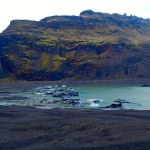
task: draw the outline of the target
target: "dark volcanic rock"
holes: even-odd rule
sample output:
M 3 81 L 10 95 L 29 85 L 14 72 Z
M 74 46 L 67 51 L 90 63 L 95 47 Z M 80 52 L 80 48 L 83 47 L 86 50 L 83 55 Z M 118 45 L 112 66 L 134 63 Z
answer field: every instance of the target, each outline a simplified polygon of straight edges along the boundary
M 150 45 L 149 41 L 150 37 L 150 20 L 139 18 L 135 16 L 131 16 L 115 14 L 111 14 L 96 12 L 91 11 L 93 10 L 87 10 L 80 13 L 80 16 L 53 16 L 44 18 L 39 21 L 19 20 L 12 20 L 7 29 L 0 34 L 0 79 L 9 78 L 25 80 L 58 80 L 71 78 L 74 79 L 85 79 L 89 80 L 96 79 L 137 79 L 135 78 L 144 79 L 150 79 Z
M 1 105 L 0 110 L 0 134 L 1 132 L 0 141 L 0 149 L 19 149 L 26 150 L 24 149 L 41 150 L 51 149 L 56 150 L 60 149 L 69 150 L 80 150 L 111 150 L 115 149 L 120 150 L 140 150 L 149 149 L 150 145 L 149 139 L 150 139 L 150 111 L 123 111 L 125 110 L 117 111 L 94 111 L 90 110 L 84 111 L 65 109 L 55 109 L 47 110 L 37 109 L 29 107 L 19 107 L 17 106 L 3 107 Z
M 150 87 L 150 84 L 145 84 L 143 85 L 141 86 L 143 87 Z

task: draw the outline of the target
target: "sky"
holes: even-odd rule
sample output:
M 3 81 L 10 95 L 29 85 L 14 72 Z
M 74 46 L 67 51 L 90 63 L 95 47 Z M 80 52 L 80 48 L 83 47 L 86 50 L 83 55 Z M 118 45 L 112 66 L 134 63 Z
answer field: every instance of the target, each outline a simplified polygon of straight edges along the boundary
M 111 13 L 109 14 L 115 13 L 122 14 L 126 13 L 128 15 L 133 15 L 144 18 L 150 18 L 150 0 L 0 0 L 0 32 L 1 32 L 6 29 L 12 19 L 13 20 L 17 19 L 22 20 L 26 19 L 29 20 L 35 20 L 37 21 L 41 19 L 49 16 L 58 15 L 74 15 L 78 16 L 83 10 L 88 10 L 90 9 L 96 12 Z

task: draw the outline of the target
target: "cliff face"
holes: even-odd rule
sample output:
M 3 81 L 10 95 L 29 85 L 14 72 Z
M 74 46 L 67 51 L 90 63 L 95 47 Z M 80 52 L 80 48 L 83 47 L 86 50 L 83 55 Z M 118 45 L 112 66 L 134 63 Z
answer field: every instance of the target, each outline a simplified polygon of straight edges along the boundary
M 72 78 L 75 79 L 119 79 L 142 78 L 150 78 L 150 20 L 139 18 L 135 16 L 130 16 L 115 14 L 107 14 L 94 12 L 90 10 L 81 12 L 80 16 L 54 16 L 45 18 L 39 21 L 17 20 L 13 20 L 5 31 L 0 34 L 0 78 L 10 77 L 10 75 L 17 79 L 30 80 L 56 80 Z

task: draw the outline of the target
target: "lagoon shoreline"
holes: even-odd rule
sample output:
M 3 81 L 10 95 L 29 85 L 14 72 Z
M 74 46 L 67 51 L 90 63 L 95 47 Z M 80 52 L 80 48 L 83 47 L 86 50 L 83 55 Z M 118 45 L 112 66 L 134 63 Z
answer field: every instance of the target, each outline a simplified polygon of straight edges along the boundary
M 11 106 L 0 106 L 0 149 L 4 150 L 6 149 L 37 150 L 54 149 L 68 150 L 72 149 L 73 150 L 110 150 L 114 149 L 119 150 L 125 149 L 130 150 L 147 150 L 150 146 L 150 110 L 141 110 L 143 111 L 135 110 L 106 110 L 90 110 L 68 109 L 61 109 L 57 108 L 53 109 L 40 109 L 32 107 L 18 106 L 15 105 Z M 101 81 L 97 80 L 93 81 L 70 80 L 68 81 L 36 81 L 14 82 L 8 83 L 0 82 L 0 89 L 5 91 L 8 87 L 14 89 L 20 89 L 25 91 L 29 89 L 29 87 L 32 89 L 38 86 L 56 85 L 69 85 L 92 84 L 111 85 L 113 84 L 118 85 L 123 84 L 138 85 L 149 84 L 150 82 L 149 80 L 111 80 L 107 81 L 105 80 Z
M 101 149 L 110 150 L 115 149 L 119 150 L 123 149 L 134 150 L 141 150 L 148 149 L 150 146 L 149 138 L 150 140 L 150 111 L 148 110 L 143 111 L 131 110 L 104 111 L 94 110 L 88 110 L 66 109 L 53 109 L 47 110 L 30 107 L 16 106 L 0 106 L 0 134 L 1 132 L 0 141 L 0 149 L 20 149 L 24 150 L 26 149 L 33 150 L 58 149 L 67 150 L 71 149 L 75 150 L 79 149 L 84 150 L 96 150 Z
M 100 85 L 98 84 L 107 85 L 112 85 L 110 84 L 117 85 L 121 84 L 124 85 L 128 84 L 131 85 L 137 85 L 150 84 L 150 79 L 117 79 L 101 80 L 73 80 L 74 79 L 65 80 L 49 81 L 29 81 L 13 80 L 6 80 L 0 79 L 0 85 L 9 84 L 15 84 L 13 83 L 20 84 L 31 84 L 31 85 L 35 84 L 48 85 L 48 84 L 53 85 L 57 85 L 55 84 L 62 85 L 64 84 L 69 85 L 78 85 L 82 84 L 86 85 L 91 84 L 96 84 Z

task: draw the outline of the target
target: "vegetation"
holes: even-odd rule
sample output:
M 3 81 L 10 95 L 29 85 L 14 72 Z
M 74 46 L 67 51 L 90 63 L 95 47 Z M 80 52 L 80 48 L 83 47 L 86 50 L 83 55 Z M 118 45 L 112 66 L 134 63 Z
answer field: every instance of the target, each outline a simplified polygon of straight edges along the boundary
M 16 79 L 31 80 L 55 80 L 73 77 L 73 78 L 92 79 L 101 79 L 124 78 L 150 78 L 150 62 L 149 64 L 150 56 L 150 20 L 139 18 L 135 16 L 131 16 L 115 14 L 111 14 L 97 12 L 93 12 L 92 10 L 82 11 L 79 16 L 55 16 L 47 17 L 39 21 L 19 20 L 13 20 L 4 32 L 0 34 L 0 73 L 2 74 L 1 79 L 11 73 Z

